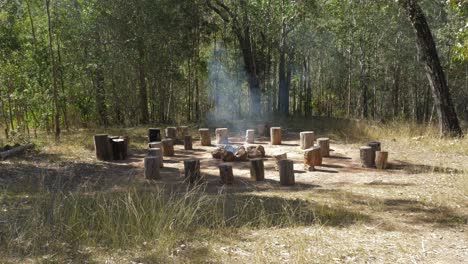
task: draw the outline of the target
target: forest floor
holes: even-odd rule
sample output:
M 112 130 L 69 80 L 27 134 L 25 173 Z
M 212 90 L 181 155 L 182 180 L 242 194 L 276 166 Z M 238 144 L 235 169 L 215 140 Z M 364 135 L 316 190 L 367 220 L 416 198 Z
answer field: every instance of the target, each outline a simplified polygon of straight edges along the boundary
M 223 162 L 212 158 L 210 152 L 215 147 L 201 147 L 196 140 L 193 151 L 185 151 L 181 145 L 175 145 L 175 157 L 165 157 L 160 181 L 149 182 L 143 178 L 143 158 L 146 152 L 145 129 L 140 129 L 110 130 L 114 134 L 129 134 L 131 138 L 131 156 L 127 161 L 101 162 L 95 160 L 91 136 L 97 131 L 83 130 L 63 134 L 61 145 L 39 143 L 35 150 L 0 163 L 0 206 L 2 211 L 0 218 L 0 240 L 20 240 L 29 235 L 19 231 L 9 237 L 11 222 L 17 211 L 28 212 L 33 205 L 27 201 L 43 194 L 37 191 L 38 187 L 51 189 L 59 180 L 63 192 L 124 192 L 132 188 L 151 190 L 162 187 L 168 192 L 182 192 L 187 189 L 183 181 L 183 160 L 194 157 L 201 159 L 201 170 L 206 180 L 202 191 L 209 195 L 230 194 L 229 198 L 249 201 L 269 201 L 296 210 L 298 201 L 309 211 L 298 213 L 292 211 L 286 222 L 276 225 L 274 219 L 268 224 L 253 226 L 247 219 L 244 225 L 210 228 L 205 224 L 174 241 L 164 253 L 145 246 L 147 242 L 139 246 L 108 247 L 95 243 L 81 243 L 69 253 L 66 249 L 37 250 L 37 254 L 28 253 L 27 245 L 17 246 L 32 241 L 25 238 L 23 242 L 11 242 L 0 254 L 0 262 L 147 263 L 165 262 L 218 263 L 465 263 L 468 257 L 468 140 L 435 139 L 429 136 L 412 137 L 394 132 L 377 134 L 384 150 L 389 152 L 389 166 L 388 170 L 364 169 L 359 164 L 359 148 L 364 139 L 346 139 L 331 132 L 319 132 L 318 136 L 330 136 L 332 153 L 315 172 L 305 171 L 302 164 L 303 155 L 298 145 L 299 131 L 286 131 L 282 146 L 270 146 L 267 138 L 258 138 L 257 143 L 266 147 L 265 182 L 253 182 L 249 180 L 249 162 L 233 162 L 235 182 L 232 186 L 220 186 L 218 165 Z M 270 154 L 288 152 L 288 158 L 293 160 L 297 185 L 290 187 L 280 186 L 274 160 Z M 275 218 L 275 214 L 281 215 L 281 208 L 265 205 L 267 217 Z M 313 221 L 305 220 L 302 216 L 306 213 L 313 214 Z M 231 142 L 242 142 L 242 137 L 232 137 Z

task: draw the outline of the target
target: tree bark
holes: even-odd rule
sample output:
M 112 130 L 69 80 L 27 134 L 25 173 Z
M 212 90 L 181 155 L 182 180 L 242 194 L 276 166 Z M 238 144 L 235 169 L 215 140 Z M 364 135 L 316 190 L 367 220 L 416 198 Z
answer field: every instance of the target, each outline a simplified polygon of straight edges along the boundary
M 417 0 L 401 0 L 400 3 L 402 5 L 406 12 L 416 35 L 418 48 L 425 64 L 426 74 L 430 84 L 439 120 L 439 128 L 441 136 L 463 136 L 463 134 L 454 108 L 446 78 L 440 62 L 435 43 L 424 13 L 419 5 Z
M 54 107 L 54 120 L 55 134 L 55 138 L 56 142 L 60 141 L 60 117 L 58 97 L 57 84 L 57 72 L 53 47 L 53 39 L 52 35 L 53 35 L 51 22 L 50 9 L 50 0 L 46 0 L 46 5 L 48 24 L 49 49 L 50 57 L 50 63 L 52 70 L 53 97 Z

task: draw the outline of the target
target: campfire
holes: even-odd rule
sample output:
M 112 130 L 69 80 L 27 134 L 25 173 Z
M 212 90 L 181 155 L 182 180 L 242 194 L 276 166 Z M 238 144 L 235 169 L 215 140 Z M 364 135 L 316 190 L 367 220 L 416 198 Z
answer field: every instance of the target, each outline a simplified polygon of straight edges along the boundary
M 248 161 L 249 159 L 260 158 L 265 157 L 265 151 L 264 147 L 260 145 L 254 146 L 250 146 L 244 147 L 246 146 L 223 145 L 219 145 L 212 153 L 213 158 L 217 159 L 221 159 L 226 162 L 243 161 Z

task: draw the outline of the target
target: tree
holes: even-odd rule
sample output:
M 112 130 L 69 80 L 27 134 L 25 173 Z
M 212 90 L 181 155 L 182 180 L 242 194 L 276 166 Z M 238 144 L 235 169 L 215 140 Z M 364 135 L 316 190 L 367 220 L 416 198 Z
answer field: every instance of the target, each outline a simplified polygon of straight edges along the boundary
M 440 133 L 444 136 L 463 136 L 455 109 L 453 105 L 450 92 L 443 69 L 441 65 L 435 43 L 424 13 L 419 5 L 417 0 L 401 0 L 400 2 L 405 10 L 415 32 L 417 40 L 417 44 L 423 60 L 425 64 L 426 74 L 430 84 L 438 116 Z

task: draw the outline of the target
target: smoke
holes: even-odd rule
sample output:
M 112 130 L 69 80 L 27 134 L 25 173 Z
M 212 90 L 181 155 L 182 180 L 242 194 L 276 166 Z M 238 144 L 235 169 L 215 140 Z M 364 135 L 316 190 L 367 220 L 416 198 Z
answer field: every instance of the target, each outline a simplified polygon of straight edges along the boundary
M 249 102 L 247 84 L 247 78 L 243 67 L 243 63 L 240 55 L 235 53 L 237 51 L 228 52 L 223 43 L 215 42 L 212 46 L 208 63 L 208 82 L 212 106 L 211 111 L 207 113 L 206 118 L 209 123 L 214 123 L 219 124 L 226 123 L 230 124 L 235 120 L 240 120 L 248 112 L 249 106 Z

